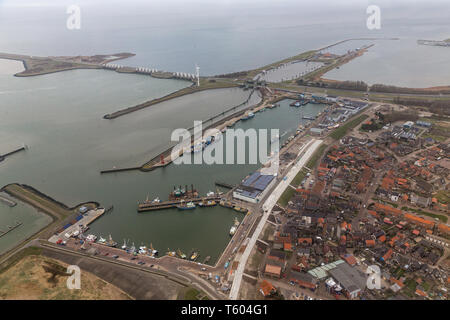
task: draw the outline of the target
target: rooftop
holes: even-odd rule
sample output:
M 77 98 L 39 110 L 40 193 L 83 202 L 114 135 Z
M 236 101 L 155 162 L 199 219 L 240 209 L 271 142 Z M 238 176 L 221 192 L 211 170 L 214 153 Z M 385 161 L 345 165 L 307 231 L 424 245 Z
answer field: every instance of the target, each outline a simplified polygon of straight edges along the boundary
M 366 286 L 366 276 L 362 272 L 355 268 L 353 268 L 347 264 L 343 263 L 345 264 L 341 264 L 335 268 L 329 270 L 330 275 L 346 290 L 350 293 L 359 290 L 364 290 Z

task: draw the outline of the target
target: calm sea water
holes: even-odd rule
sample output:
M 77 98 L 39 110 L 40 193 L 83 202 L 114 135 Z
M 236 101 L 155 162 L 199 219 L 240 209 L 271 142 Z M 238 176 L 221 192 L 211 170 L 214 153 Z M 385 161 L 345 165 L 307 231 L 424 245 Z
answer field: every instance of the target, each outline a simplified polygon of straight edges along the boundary
M 353 60 L 337 69 L 332 70 L 324 75 L 325 78 L 340 80 L 362 80 L 369 84 L 384 84 L 418 88 L 447 85 L 450 85 L 450 48 L 418 45 L 416 39 L 402 39 L 394 41 L 383 40 L 377 41 L 364 41 L 363 44 L 375 44 L 364 55 Z M 355 42 L 352 48 L 357 48 L 362 42 Z M 353 40 L 346 43 L 346 47 L 352 47 Z
M 66 26 L 68 15 L 66 11 L 68 5 L 75 4 L 70 0 L 2 0 L 0 4 L 0 51 L 39 55 L 69 55 L 111 53 L 127 51 L 136 53 L 135 57 L 119 62 L 137 66 L 146 66 L 165 70 L 194 73 L 196 63 L 200 66 L 202 74 L 209 75 L 251 69 L 304 51 L 322 47 L 341 40 L 358 37 L 394 37 L 444 39 L 449 37 L 449 26 L 450 2 L 443 0 L 420 1 L 392 0 L 379 0 L 382 22 L 380 30 L 368 30 L 366 26 L 368 1 L 350 0 L 339 1 L 325 0 L 314 1 L 292 0 L 275 1 L 269 0 L 220 1 L 197 0 L 151 0 L 131 0 L 126 2 L 115 0 L 76 0 L 81 10 L 81 30 L 68 30 Z M 398 46 L 395 50 L 406 56 L 411 56 L 411 49 Z M 388 60 L 382 62 L 395 69 L 398 59 Z M 401 68 L 407 78 L 408 68 Z M 426 58 L 433 62 L 433 53 Z

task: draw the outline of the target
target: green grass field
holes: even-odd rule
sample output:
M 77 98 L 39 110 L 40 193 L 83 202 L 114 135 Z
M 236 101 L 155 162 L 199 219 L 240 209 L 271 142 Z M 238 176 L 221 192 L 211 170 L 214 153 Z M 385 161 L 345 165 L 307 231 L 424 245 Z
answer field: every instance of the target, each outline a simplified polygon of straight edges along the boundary
M 359 116 L 341 126 L 333 131 L 330 135 L 333 139 L 338 140 L 345 136 L 349 130 L 353 129 L 354 128 L 362 122 L 368 118 L 368 116 L 364 114 L 363 114 Z

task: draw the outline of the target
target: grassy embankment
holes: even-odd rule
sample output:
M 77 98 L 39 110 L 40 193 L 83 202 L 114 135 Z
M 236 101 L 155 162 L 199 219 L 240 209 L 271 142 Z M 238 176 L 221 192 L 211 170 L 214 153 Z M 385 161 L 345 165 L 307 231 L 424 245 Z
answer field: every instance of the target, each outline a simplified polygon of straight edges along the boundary
M 203 293 L 196 289 L 191 287 L 188 287 L 180 291 L 178 298 L 178 300 L 209 300 L 209 298 Z
M 434 196 L 434 197 L 438 199 L 439 202 L 446 204 L 450 203 L 450 191 L 448 190 L 438 190 Z
M 115 286 L 104 281 L 91 273 L 85 272 L 81 272 L 81 282 L 82 290 L 72 290 L 68 289 L 66 284 L 69 274 L 67 274 L 67 264 L 38 254 L 35 249 L 22 255 L 0 275 L 0 299 L 12 300 L 16 299 L 47 300 L 96 300 L 100 299 L 109 300 L 128 300 L 132 298 Z
M 28 256 L 35 255 L 40 255 L 42 251 L 42 249 L 37 247 L 27 247 L 16 254 L 12 256 L 8 259 L 4 261 L 0 264 L 0 274 L 1 274 L 9 269 L 19 262 L 19 261 Z
M 442 118 L 427 117 L 425 118 L 419 118 L 419 120 L 432 123 L 432 127 L 420 137 L 425 138 L 431 138 L 436 141 L 439 142 L 443 142 L 449 138 L 450 136 L 450 123 L 447 118 L 442 117 Z
M 48 196 L 43 194 L 29 186 L 18 184 L 9 184 L 0 190 L 7 193 L 11 196 L 24 202 L 29 204 L 39 210 L 49 214 L 55 219 L 62 219 L 74 213 L 78 212 L 78 209 L 82 206 L 86 206 L 90 208 L 94 208 L 98 206 L 98 203 L 91 202 L 80 204 L 72 208 L 70 208 L 63 204 L 53 199 Z
M 306 167 L 313 170 L 317 164 L 317 162 L 320 158 L 327 147 L 327 144 L 321 144 L 311 157 L 306 164 Z M 283 193 L 279 199 L 278 204 L 285 207 L 295 192 L 294 188 L 288 187 Z M 302 168 L 299 172 L 294 178 L 290 184 L 294 186 L 298 186 L 303 180 L 308 172 L 308 169 Z
M 331 132 L 329 136 L 333 138 L 334 140 L 338 140 L 345 136 L 349 130 L 353 129 L 366 119 L 368 118 L 368 115 L 363 114 L 347 122 L 343 125 Z

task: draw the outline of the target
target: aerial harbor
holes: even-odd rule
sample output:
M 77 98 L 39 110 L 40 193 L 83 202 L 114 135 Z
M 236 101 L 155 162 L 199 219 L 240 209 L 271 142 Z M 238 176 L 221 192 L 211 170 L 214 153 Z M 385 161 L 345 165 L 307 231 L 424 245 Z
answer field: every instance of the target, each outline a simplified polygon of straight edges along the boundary
M 307 6 L 295 1 L 258 3 L 231 1 L 178 3 L 169 14 L 168 4 L 136 2 L 134 7 L 122 2 L 104 9 L 105 0 L 78 5 L 50 0 L 48 5 L 33 4 L 28 0 L 0 2 L 6 18 L 0 20 L 0 31 L 10 26 L 11 34 L 0 32 L 0 299 L 161 300 L 321 300 L 448 300 L 450 261 L 449 191 L 450 185 L 450 97 L 448 21 L 439 14 L 441 6 L 449 10 L 448 3 L 430 5 L 418 0 L 417 8 L 429 8 L 420 19 L 405 20 L 392 11 L 381 28 L 369 28 L 365 4 L 337 6 L 344 20 L 338 29 L 333 23 L 334 11 L 322 4 Z M 73 265 L 81 270 L 83 291 L 65 287 Z M 380 268 L 376 286 L 366 279 Z

